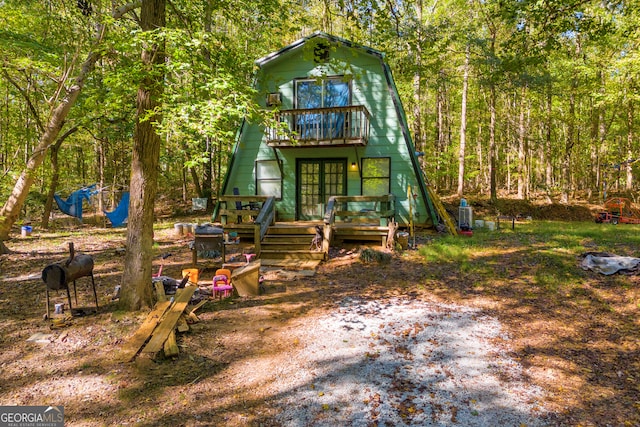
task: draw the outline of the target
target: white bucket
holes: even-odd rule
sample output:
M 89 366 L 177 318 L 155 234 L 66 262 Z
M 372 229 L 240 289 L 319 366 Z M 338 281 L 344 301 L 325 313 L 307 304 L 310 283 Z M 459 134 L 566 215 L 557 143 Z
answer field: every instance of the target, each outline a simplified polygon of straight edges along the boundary
M 32 227 L 30 226 L 22 226 L 21 229 L 21 236 L 24 237 L 30 236 L 32 232 Z
M 485 225 L 485 221 L 483 220 L 475 220 L 475 228 L 480 229 L 478 228 L 483 228 Z
M 486 221 L 485 223 L 487 228 L 491 231 L 494 231 L 495 229 L 495 222 L 493 221 Z
M 192 223 L 185 223 L 183 226 L 183 233 L 187 235 L 192 235 L 194 232 L 194 224 Z

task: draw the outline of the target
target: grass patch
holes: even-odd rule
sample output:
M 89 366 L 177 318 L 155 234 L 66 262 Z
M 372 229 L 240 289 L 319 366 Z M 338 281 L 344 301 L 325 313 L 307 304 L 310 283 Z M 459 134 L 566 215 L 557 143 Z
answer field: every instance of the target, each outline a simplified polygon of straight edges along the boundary
M 431 244 L 420 247 L 419 252 L 429 262 L 455 262 L 460 263 L 468 259 L 473 250 L 477 245 L 469 239 L 449 236 L 442 239 L 433 241 Z
M 569 289 L 578 286 L 582 286 L 588 273 L 579 267 L 580 256 L 587 252 L 609 252 L 617 255 L 634 256 L 636 249 L 640 244 L 640 226 L 630 225 L 615 225 L 578 222 L 538 221 L 521 224 L 517 224 L 515 230 L 503 229 L 493 231 L 481 230 L 470 237 L 444 236 L 420 248 L 420 254 L 429 265 L 454 267 L 464 276 L 471 277 L 472 282 L 467 285 L 473 287 L 491 285 L 498 286 L 498 280 L 506 280 L 515 288 L 521 283 L 555 293 L 561 285 Z

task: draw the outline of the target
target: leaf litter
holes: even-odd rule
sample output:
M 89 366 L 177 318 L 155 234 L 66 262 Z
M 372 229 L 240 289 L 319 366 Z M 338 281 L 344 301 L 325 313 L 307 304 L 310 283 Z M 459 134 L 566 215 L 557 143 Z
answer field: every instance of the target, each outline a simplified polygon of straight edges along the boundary
M 545 411 L 542 405 L 543 391 L 528 380 L 522 369 L 499 344 L 508 338 L 496 319 L 482 314 L 478 309 L 456 305 L 429 302 L 399 297 L 373 300 L 347 296 L 339 302 L 338 309 L 296 329 L 295 338 L 299 343 L 297 352 L 291 356 L 287 379 L 272 385 L 280 397 L 276 403 L 281 411 L 277 419 L 284 426 L 324 426 L 343 425 L 358 426 L 399 425 L 442 426 L 454 424 L 469 426 L 508 425 L 545 426 Z

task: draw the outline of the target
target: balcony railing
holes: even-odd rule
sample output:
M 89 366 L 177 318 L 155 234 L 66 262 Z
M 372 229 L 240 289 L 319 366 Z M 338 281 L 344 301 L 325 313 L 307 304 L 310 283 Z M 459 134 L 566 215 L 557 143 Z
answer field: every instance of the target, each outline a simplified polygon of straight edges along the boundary
M 370 114 L 365 106 L 347 106 L 326 108 L 281 110 L 276 113 L 275 121 L 277 125 L 267 130 L 267 144 L 272 147 L 340 146 L 358 145 L 363 146 L 368 143 L 370 128 Z

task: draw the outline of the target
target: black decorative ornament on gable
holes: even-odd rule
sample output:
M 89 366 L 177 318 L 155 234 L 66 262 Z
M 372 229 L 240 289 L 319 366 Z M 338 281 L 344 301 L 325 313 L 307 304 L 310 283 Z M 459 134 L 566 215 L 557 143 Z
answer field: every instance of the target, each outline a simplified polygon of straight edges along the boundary
M 319 63 L 323 63 L 329 60 L 331 46 L 330 46 L 329 42 L 323 41 L 319 41 L 314 47 L 314 62 Z

